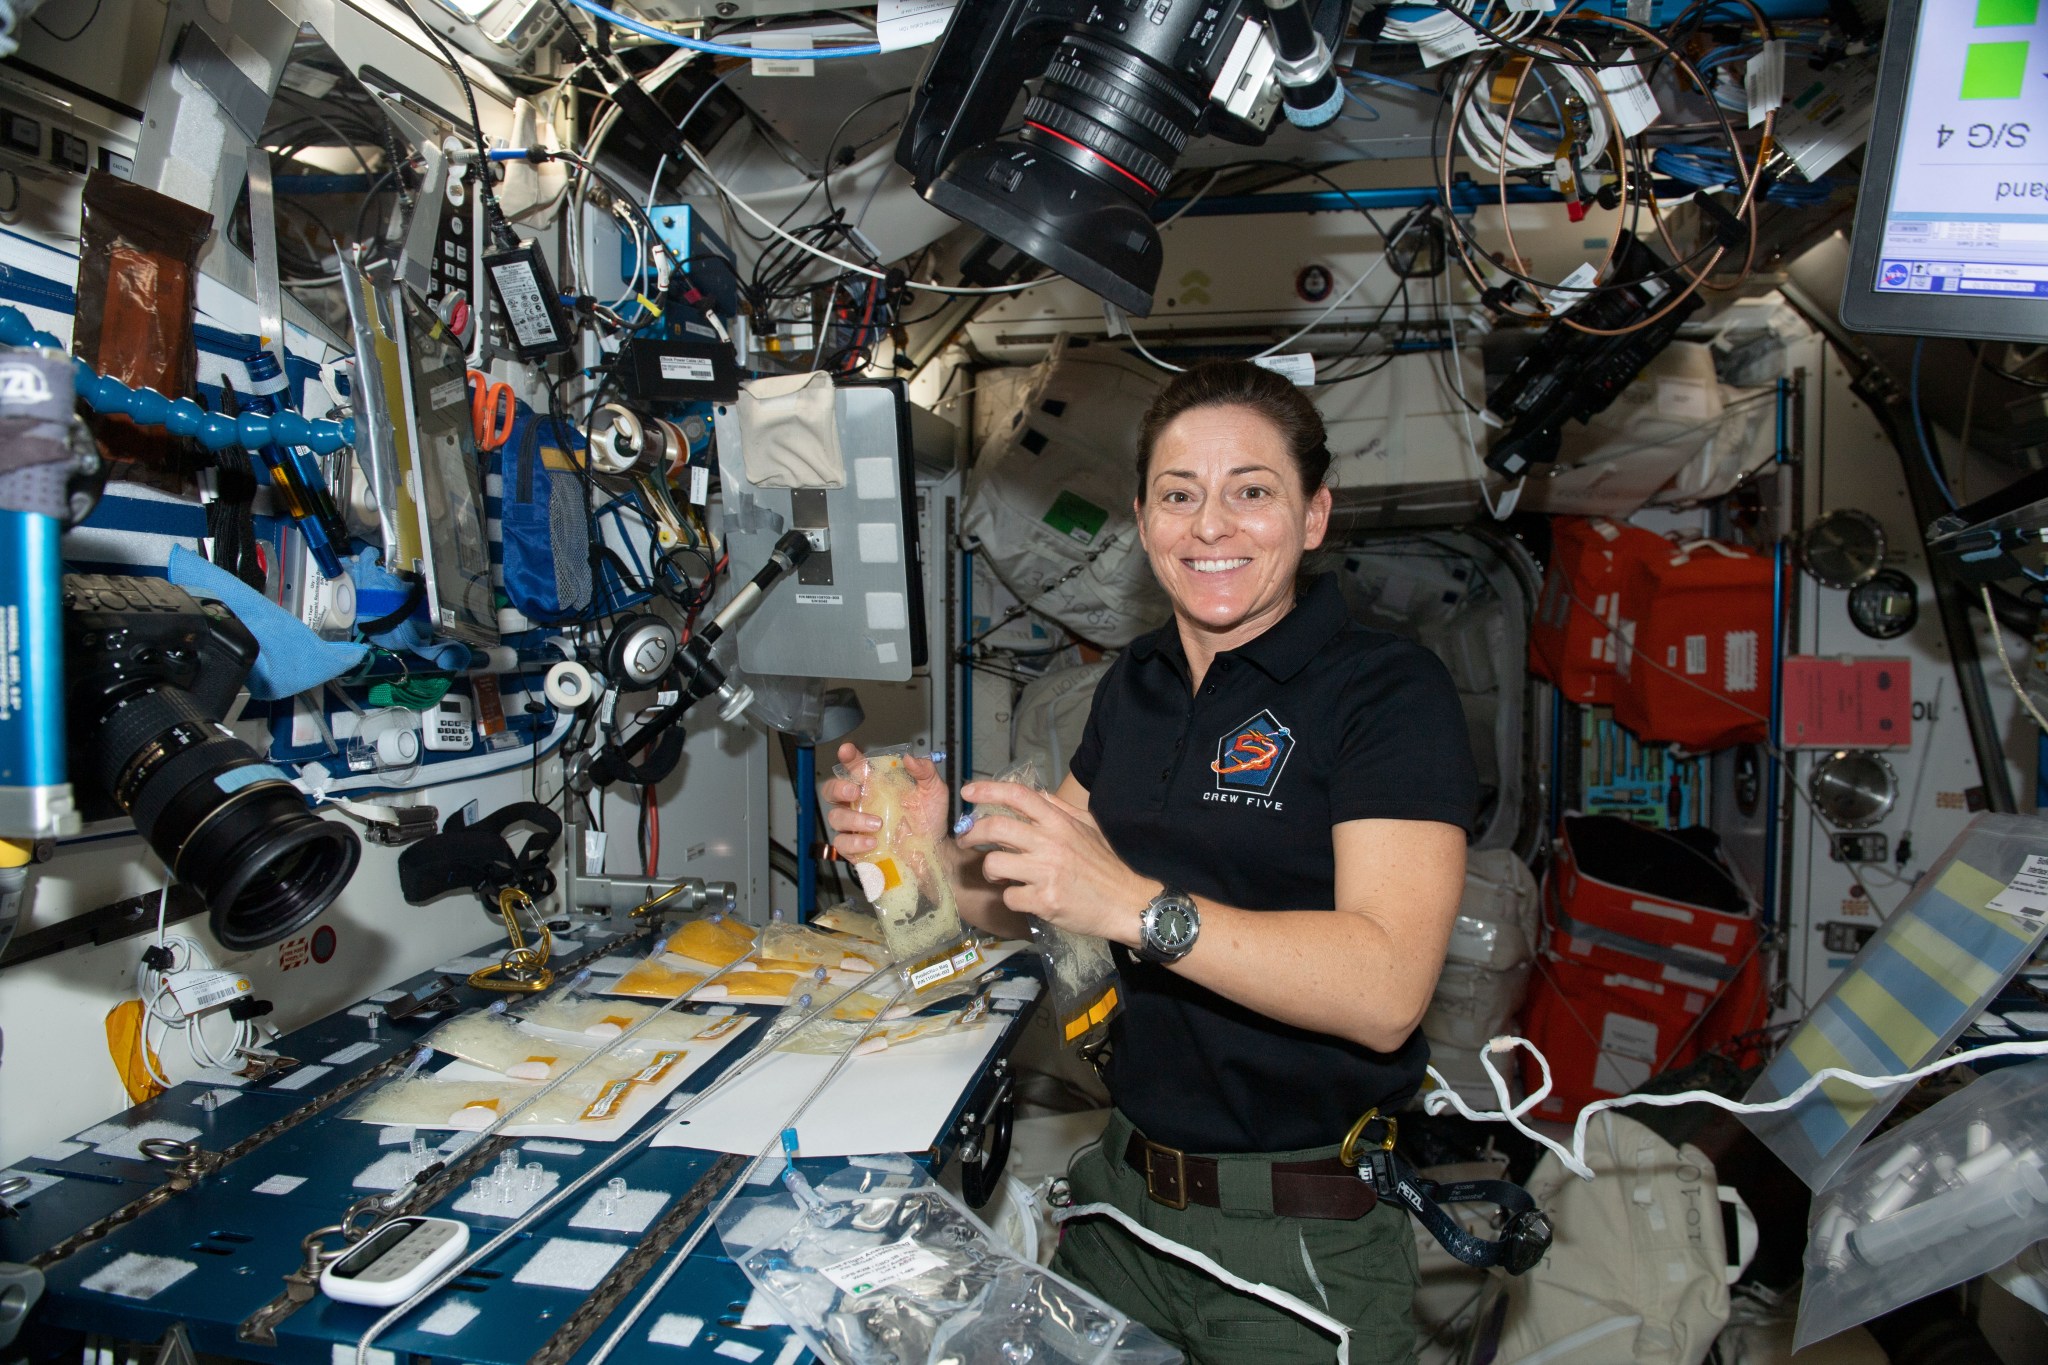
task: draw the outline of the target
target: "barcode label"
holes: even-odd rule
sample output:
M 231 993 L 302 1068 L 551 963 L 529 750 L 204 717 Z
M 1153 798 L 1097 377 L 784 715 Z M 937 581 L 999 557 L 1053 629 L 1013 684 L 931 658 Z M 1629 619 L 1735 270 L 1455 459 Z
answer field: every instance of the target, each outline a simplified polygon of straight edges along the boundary
M 703 357 L 665 355 L 658 358 L 661 379 L 673 381 L 708 382 L 715 378 L 713 360 Z
M 2016 916 L 2032 924 L 2038 925 L 2048 918 L 2048 855 L 2028 855 L 2020 871 L 2008 883 L 2006 889 L 1986 903 L 1986 908 Z

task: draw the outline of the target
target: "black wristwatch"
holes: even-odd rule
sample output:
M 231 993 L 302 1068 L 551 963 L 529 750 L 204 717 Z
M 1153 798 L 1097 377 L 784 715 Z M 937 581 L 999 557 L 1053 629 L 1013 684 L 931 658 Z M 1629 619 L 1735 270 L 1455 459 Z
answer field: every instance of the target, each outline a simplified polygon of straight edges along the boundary
M 1134 952 L 1141 960 L 1162 965 L 1179 961 L 1194 947 L 1200 930 L 1200 916 L 1194 900 L 1184 892 L 1166 884 L 1160 894 L 1151 900 L 1141 913 L 1141 942 Z

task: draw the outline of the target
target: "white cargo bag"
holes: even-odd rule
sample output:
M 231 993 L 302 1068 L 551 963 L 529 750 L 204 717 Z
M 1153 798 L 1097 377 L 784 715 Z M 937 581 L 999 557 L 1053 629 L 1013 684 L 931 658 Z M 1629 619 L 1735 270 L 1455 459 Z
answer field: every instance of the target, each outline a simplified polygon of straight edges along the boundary
M 1055 346 L 1037 369 L 1009 423 L 982 446 L 970 477 L 961 530 L 1016 597 L 1092 644 L 1114 649 L 1167 620 L 1171 610 L 1138 540 L 1133 515 L 1137 434 L 1142 416 L 1165 376 L 1112 348 Z
M 1546 1154 L 1526 1185 L 1553 1224 L 1556 1238 L 1542 1263 L 1521 1277 L 1497 1276 L 1478 1321 L 1499 1324 L 1498 1343 L 1478 1341 L 1472 1358 L 1507 1365 L 1699 1365 L 1729 1318 L 1728 1264 L 1715 1169 L 1704 1155 L 1690 1145 L 1674 1148 L 1644 1125 L 1609 1111 L 1591 1123 L 1585 1157 L 1596 1178 L 1583 1182 Z M 1504 1321 L 1497 1310 L 1501 1297 L 1507 1301 Z

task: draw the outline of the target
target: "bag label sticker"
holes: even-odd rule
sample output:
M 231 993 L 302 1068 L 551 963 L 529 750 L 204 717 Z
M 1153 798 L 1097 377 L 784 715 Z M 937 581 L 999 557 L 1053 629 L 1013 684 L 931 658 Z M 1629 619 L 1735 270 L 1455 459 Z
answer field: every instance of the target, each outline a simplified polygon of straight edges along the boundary
M 2018 873 L 2008 882 L 2006 889 L 1986 903 L 1986 908 L 2015 916 L 2035 926 L 2048 920 L 2048 855 L 2028 855 Z
M 1253 358 L 1253 363 L 1286 379 L 1298 387 L 1310 387 L 1314 385 L 1316 376 L 1316 366 L 1314 357 L 1307 353 L 1287 353 Z
M 1621 137 L 1632 138 L 1654 123 L 1662 111 L 1643 76 L 1644 67 L 1637 64 L 1633 49 L 1624 49 L 1627 64 L 1604 68 L 1597 73 L 1597 79 L 1613 110 Z
M 942 1267 L 942 1258 L 906 1239 L 866 1251 L 820 1268 L 820 1273 L 842 1291 L 857 1297 L 919 1276 Z

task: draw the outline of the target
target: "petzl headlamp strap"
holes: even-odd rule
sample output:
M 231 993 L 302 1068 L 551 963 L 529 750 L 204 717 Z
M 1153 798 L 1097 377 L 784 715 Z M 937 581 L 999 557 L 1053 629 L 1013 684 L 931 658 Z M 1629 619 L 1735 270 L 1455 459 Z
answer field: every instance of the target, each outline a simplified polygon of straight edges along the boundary
M 1396 1200 L 1413 1214 L 1449 1254 L 1466 1265 L 1483 1268 L 1499 1265 L 1513 1274 L 1522 1274 L 1540 1262 L 1552 1241 L 1551 1225 L 1524 1187 L 1502 1180 L 1480 1180 L 1439 1183 L 1425 1179 L 1392 1150 L 1374 1149 L 1364 1154 L 1359 1176 L 1370 1181 L 1381 1198 Z M 1506 1231 L 1499 1240 L 1486 1240 L 1465 1230 L 1444 1206 L 1462 1203 L 1493 1203 L 1506 1214 Z

